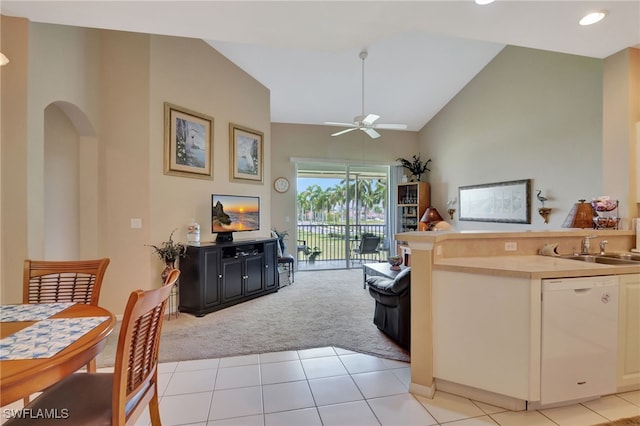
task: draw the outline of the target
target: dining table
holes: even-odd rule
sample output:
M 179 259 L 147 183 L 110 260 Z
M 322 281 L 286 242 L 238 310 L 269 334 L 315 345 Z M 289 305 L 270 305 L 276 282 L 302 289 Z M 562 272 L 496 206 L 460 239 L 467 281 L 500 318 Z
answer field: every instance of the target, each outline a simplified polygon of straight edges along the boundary
M 0 406 L 25 398 L 52 385 L 80 369 L 97 356 L 106 346 L 108 337 L 116 325 L 116 316 L 103 307 L 78 303 L 48 303 L 46 304 L 0 305 Z

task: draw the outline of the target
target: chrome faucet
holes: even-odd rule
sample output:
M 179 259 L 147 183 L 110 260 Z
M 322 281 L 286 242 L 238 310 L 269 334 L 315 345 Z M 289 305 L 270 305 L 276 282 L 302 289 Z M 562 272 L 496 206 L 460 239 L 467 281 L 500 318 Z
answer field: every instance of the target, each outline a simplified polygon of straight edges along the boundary
M 582 239 L 581 246 L 581 250 L 580 254 L 589 254 L 590 246 L 590 239 L 598 237 L 596 235 L 592 235 L 590 236 L 586 236 Z
M 606 246 L 608 243 L 608 241 L 606 240 L 602 240 L 599 245 L 600 249 L 600 254 L 603 255 L 605 254 L 606 250 Z

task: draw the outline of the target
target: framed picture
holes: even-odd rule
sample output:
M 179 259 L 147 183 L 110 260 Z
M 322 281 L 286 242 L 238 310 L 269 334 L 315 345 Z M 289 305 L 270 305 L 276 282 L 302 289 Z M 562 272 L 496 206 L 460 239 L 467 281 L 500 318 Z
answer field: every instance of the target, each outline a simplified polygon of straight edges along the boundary
M 236 124 L 230 123 L 230 158 L 231 180 L 245 180 L 263 183 L 263 133 L 258 131 L 243 127 Z
M 460 211 L 458 220 L 471 221 L 515 223 L 531 224 L 531 208 L 530 203 L 531 179 L 460 187 L 458 196 Z
M 214 118 L 209 116 L 168 103 L 164 103 L 165 117 L 165 141 L 164 174 L 207 179 L 213 179 L 212 167 L 213 161 L 213 130 Z

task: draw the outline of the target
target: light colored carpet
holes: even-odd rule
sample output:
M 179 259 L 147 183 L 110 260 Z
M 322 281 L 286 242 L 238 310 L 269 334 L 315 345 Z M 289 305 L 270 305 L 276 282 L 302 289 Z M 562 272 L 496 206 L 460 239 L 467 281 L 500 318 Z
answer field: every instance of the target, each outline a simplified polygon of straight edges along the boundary
M 636 426 L 640 425 L 640 416 L 636 416 L 634 417 L 621 419 L 614 421 L 603 423 L 595 426 Z
M 164 321 L 159 358 L 161 362 L 225 357 L 229 356 L 331 346 L 403 361 L 409 361 L 409 355 L 373 325 L 374 300 L 362 286 L 362 271 L 358 269 L 348 270 L 296 272 L 296 283 L 282 288 L 277 292 L 198 318 L 189 314 L 181 313 L 179 317 Z M 98 366 L 110 366 L 114 364 L 117 339 L 117 329 L 110 337 L 106 348 L 98 358 Z

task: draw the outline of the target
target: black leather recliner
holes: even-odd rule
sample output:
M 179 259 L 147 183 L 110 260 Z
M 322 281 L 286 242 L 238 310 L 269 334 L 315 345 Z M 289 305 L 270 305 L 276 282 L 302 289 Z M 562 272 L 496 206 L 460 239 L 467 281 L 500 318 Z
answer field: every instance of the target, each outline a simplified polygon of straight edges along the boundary
M 410 268 L 407 268 L 402 271 L 393 279 L 379 276 L 375 276 L 367 278 L 367 283 L 369 286 L 369 293 L 375 300 L 375 306 L 373 322 L 379 329 L 393 340 L 405 350 L 410 351 L 410 338 L 411 330 L 410 323 L 411 319 L 410 298 Z

